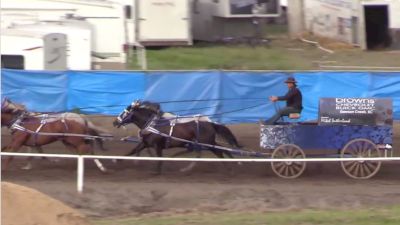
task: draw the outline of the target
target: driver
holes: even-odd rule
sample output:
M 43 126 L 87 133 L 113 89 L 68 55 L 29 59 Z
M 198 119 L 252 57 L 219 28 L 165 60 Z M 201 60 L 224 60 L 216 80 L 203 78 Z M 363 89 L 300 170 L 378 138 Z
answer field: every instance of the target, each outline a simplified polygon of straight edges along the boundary
M 299 113 L 301 112 L 303 108 L 302 103 L 302 94 L 300 90 L 298 89 L 296 84 L 297 82 L 293 77 L 289 77 L 285 82 L 287 85 L 288 89 L 287 93 L 283 96 L 270 96 L 269 99 L 273 102 L 282 101 L 286 101 L 286 107 L 283 108 L 279 110 L 276 114 L 266 121 L 265 122 L 266 125 L 272 125 L 276 123 L 282 116 L 289 116 L 290 113 Z

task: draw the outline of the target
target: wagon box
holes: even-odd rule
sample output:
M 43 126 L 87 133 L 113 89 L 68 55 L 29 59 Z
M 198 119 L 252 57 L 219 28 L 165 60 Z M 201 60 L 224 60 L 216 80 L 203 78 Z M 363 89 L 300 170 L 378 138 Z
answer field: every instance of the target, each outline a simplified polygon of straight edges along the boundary
M 380 145 L 392 145 L 393 123 L 392 99 L 364 98 L 321 98 L 319 105 L 319 113 L 318 124 L 314 123 L 284 123 L 277 125 L 261 125 L 261 133 L 260 144 L 263 149 L 274 149 L 282 144 L 295 144 L 305 149 L 313 149 L 340 150 L 349 141 L 356 138 L 364 138 L 370 140 L 375 144 Z

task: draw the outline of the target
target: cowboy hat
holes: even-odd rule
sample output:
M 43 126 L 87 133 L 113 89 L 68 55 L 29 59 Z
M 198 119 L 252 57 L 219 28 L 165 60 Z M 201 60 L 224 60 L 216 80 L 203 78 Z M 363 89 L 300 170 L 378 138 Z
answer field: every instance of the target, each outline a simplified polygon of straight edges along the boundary
M 286 83 L 297 83 L 297 82 L 293 77 L 289 77 L 289 79 L 288 77 L 286 81 L 283 82 Z

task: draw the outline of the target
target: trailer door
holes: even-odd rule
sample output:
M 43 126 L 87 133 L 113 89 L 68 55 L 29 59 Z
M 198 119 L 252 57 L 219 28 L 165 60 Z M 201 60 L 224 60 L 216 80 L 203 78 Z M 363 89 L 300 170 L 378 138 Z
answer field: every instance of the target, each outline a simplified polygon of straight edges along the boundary
M 162 46 L 165 45 L 187 45 L 192 43 L 190 32 L 190 20 L 189 1 L 183 0 L 138 0 L 138 7 L 138 36 L 139 42 L 146 46 L 154 45 Z
M 52 33 L 44 36 L 44 66 L 46 70 L 63 70 L 67 69 L 66 48 L 67 44 L 66 43 L 66 36 L 65 34 L 57 33 Z

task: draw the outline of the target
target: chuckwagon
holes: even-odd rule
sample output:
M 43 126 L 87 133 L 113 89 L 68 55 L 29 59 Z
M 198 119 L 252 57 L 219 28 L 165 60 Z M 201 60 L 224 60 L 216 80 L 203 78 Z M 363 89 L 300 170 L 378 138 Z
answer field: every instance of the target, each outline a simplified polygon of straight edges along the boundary
M 281 161 L 277 160 L 272 160 L 272 170 L 279 176 L 285 178 L 296 178 L 304 172 L 306 165 L 305 158 L 350 158 L 355 160 L 341 161 L 341 165 L 345 173 L 352 178 L 361 179 L 367 179 L 375 175 L 380 169 L 381 161 L 372 160 L 366 158 L 388 157 L 393 156 L 392 146 L 393 124 L 392 99 L 364 98 L 321 98 L 319 104 L 318 121 L 304 122 L 280 122 L 274 125 L 268 125 L 260 124 L 260 145 L 263 151 L 257 151 L 240 149 L 236 147 L 232 148 L 203 142 L 197 138 L 204 134 L 197 127 L 198 133 L 193 139 L 182 138 L 176 135 L 173 121 L 161 116 L 163 124 L 153 122 L 155 117 L 150 117 L 142 124 L 146 124 L 141 129 L 164 138 L 180 142 L 184 146 L 191 146 L 190 151 L 197 152 L 204 149 L 222 152 L 245 157 L 259 157 L 277 159 L 285 159 Z M 139 103 L 135 102 L 124 111 L 120 121 L 124 121 L 124 118 L 134 118 L 126 116 L 145 109 L 152 111 L 145 103 Z M 287 159 L 294 159 L 293 161 Z
M 183 120 L 177 116 L 167 118 L 158 103 L 136 101 L 129 105 L 117 118 L 114 122 L 115 126 L 119 127 L 129 123 L 135 123 L 140 130 L 138 138 L 125 138 L 124 141 L 137 142 L 136 147 L 127 155 L 136 155 L 146 148 L 155 148 L 158 157 L 163 157 L 162 150 L 174 147 L 181 147 L 185 149 L 172 157 L 192 152 L 196 153 L 196 157 L 200 157 L 200 150 L 208 150 L 212 152 L 218 157 L 237 155 L 247 157 L 259 157 L 284 160 L 271 160 L 272 170 L 279 176 L 285 178 L 295 178 L 301 175 L 306 167 L 305 158 L 348 158 L 352 160 L 341 160 L 341 167 L 348 176 L 358 179 L 367 179 L 373 176 L 380 170 L 381 162 L 377 158 L 393 156 L 392 140 L 393 132 L 393 119 L 392 100 L 379 98 L 321 98 L 319 104 L 318 121 L 296 122 L 280 122 L 274 125 L 268 125 L 260 124 L 260 145 L 263 151 L 257 151 L 241 149 L 236 139 L 231 131 L 223 125 L 206 120 L 199 116 Z M 104 136 L 95 136 L 78 133 L 43 132 L 40 125 L 42 120 L 32 125 L 39 126 L 36 130 L 25 127 L 19 124 L 22 120 L 18 112 L 14 113 L 14 109 L 2 104 L 2 125 L 9 109 L 11 118 L 17 117 L 21 120 L 11 120 L 11 129 L 16 129 L 25 135 L 49 137 L 55 136 L 70 137 L 78 136 L 82 138 L 107 138 Z M 216 135 L 220 135 L 231 147 L 222 146 L 215 141 Z M 25 113 L 23 118 L 27 119 L 25 109 L 17 110 Z M 161 163 L 157 169 L 161 173 Z
M 375 175 L 379 170 L 381 165 L 381 161 L 362 160 L 362 158 L 388 157 L 393 156 L 392 146 L 393 124 L 392 99 L 366 98 L 321 98 L 319 104 L 318 121 L 306 122 L 281 122 L 276 125 L 260 125 L 260 147 L 271 154 L 271 158 L 276 159 L 286 158 L 301 159 L 312 157 L 320 158 L 325 157 L 360 158 L 360 160 L 345 161 L 341 161 L 341 167 L 348 176 L 358 179 L 367 179 Z M 272 169 L 279 176 L 285 178 L 295 178 L 301 175 L 304 171 L 306 167 L 306 162 L 302 161 L 284 162 L 272 162 Z

